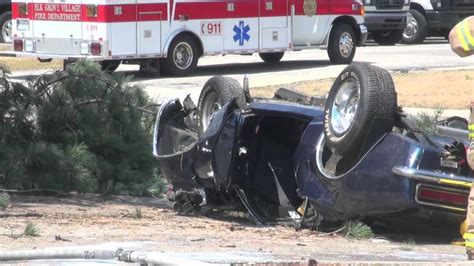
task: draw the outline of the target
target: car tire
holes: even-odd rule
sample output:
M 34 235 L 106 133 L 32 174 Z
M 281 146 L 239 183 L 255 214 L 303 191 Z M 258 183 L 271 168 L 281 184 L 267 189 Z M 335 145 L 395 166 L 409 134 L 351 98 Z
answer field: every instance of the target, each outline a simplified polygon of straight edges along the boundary
M 457 116 L 451 116 L 453 117 L 448 117 L 448 118 L 442 121 L 441 125 L 453 128 L 465 130 L 468 130 L 469 122 L 464 118 Z
M 350 64 L 354 57 L 356 49 L 356 39 L 355 34 L 353 29 L 350 25 L 343 23 L 339 23 L 334 25 L 331 31 L 328 44 L 328 53 L 331 63 L 336 64 Z
M 352 156 L 358 154 L 368 134 L 369 129 L 374 118 L 384 118 L 388 121 L 393 121 L 397 103 L 397 96 L 392 78 L 386 70 L 364 63 L 353 63 L 343 70 L 334 83 L 329 93 L 325 107 L 324 118 L 324 131 L 326 144 L 331 151 L 336 154 L 342 156 Z M 387 128 L 393 128 L 393 122 Z
M 0 16 L 0 25 L 1 29 L 0 40 L 1 43 L 11 43 L 12 41 L 12 16 L 11 12 L 6 12 Z
M 419 11 L 414 9 L 410 9 L 409 14 L 407 18 L 407 26 L 402 34 L 402 38 L 401 42 L 404 44 L 418 44 L 423 43 L 428 34 L 429 30 L 429 25 L 427 20 L 425 16 Z
M 376 43 L 377 42 L 380 45 L 395 45 L 395 44 L 400 42 L 402 38 L 403 34 L 403 30 L 389 30 L 387 31 L 377 31 L 371 32 L 372 37 Z
M 185 76 L 189 74 L 196 68 L 198 61 L 200 55 L 197 47 L 197 43 L 195 39 L 189 35 L 183 34 L 176 37 L 172 42 L 169 48 L 168 53 L 166 58 L 161 61 L 162 65 L 161 69 L 163 73 L 172 76 Z
M 121 60 L 104 60 L 99 63 L 101 67 L 102 70 L 108 72 L 113 72 L 120 66 L 121 62 Z
M 246 108 L 246 100 L 243 89 L 239 82 L 236 80 L 231 78 L 219 76 L 215 76 L 207 81 L 202 90 L 198 102 L 197 110 L 198 120 L 198 134 L 201 135 L 205 132 L 215 112 L 216 112 L 225 104 L 235 98 L 238 106 L 241 108 Z
M 277 63 L 281 60 L 284 55 L 284 52 L 274 52 L 270 53 L 259 53 L 260 58 L 266 63 Z

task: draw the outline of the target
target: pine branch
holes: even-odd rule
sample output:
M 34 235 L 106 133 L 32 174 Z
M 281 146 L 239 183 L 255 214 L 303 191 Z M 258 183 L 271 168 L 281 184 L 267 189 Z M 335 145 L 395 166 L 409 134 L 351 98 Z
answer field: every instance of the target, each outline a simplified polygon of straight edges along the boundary
M 81 102 L 75 104 L 74 107 L 78 107 L 84 105 L 96 103 L 100 103 L 105 102 L 107 101 L 100 99 L 93 99 L 89 100 Z
M 139 110 L 143 112 L 151 114 L 155 114 L 155 112 L 149 110 L 142 107 L 138 107 L 138 111 Z
M 42 217 L 45 215 L 43 214 L 42 214 L 34 212 L 16 213 L 12 213 L 2 212 L 4 213 L 0 213 L 0 218 L 17 217 Z
M 57 196 L 61 195 L 62 196 L 66 195 L 67 196 L 72 196 L 72 194 L 49 189 L 39 189 L 21 190 L 1 189 L 0 188 L 0 192 L 3 192 L 13 194 L 52 194 Z

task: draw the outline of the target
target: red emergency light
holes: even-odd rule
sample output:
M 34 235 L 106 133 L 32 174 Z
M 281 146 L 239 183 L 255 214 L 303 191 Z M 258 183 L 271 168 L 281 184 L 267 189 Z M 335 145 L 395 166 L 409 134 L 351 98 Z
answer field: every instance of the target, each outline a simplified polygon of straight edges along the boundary
M 22 52 L 24 48 L 23 42 L 24 41 L 20 39 L 16 39 L 13 41 L 14 51 L 18 51 Z
M 90 46 L 90 53 L 93 55 L 101 55 L 102 50 L 101 48 L 101 44 L 99 43 L 91 43 Z

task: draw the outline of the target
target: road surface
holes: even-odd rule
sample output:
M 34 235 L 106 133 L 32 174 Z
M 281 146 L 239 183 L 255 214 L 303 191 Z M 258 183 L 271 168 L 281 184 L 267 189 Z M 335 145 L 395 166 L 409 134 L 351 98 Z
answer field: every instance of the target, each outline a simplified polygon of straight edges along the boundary
M 301 81 L 336 77 L 345 66 L 341 65 L 331 65 L 325 50 L 306 50 L 298 52 L 287 52 L 280 64 L 264 64 L 257 54 L 250 56 L 233 55 L 206 57 L 200 59 L 198 67 L 192 75 L 184 78 L 164 77 L 156 79 L 140 79 L 140 83 L 144 85 L 148 93 L 153 97 L 159 99 L 174 97 L 182 98 L 191 92 L 193 99 L 197 98 L 204 83 L 211 77 L 215 75 L 229 76 L 241 81 L 245 74 L 249 75 L 251 88 L 272 85 L 286 84 Z M 424 71 L 433 69 L 470 68 L 474 69 L 474 57 L 468 58 L 460 58 L 451 51 L 448 42 L 431 44 L 413 45 L 380 46 L 370 45 L 358 48 L 354 61 L 368 62 L 392 71 L 408 72 L 413 71 Z M 128 65 L 120 69 L 130 69 Z M 130 71 L 131 75 L 137 72 Z

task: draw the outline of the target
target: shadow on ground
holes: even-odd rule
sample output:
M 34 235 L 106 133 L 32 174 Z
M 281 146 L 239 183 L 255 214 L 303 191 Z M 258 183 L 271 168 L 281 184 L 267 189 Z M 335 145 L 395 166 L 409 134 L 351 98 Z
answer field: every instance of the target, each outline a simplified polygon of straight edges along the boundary
M 327 60 L 294 60 L 290 61 L 282 61 L 278 63 L 268 64 L 263 62 L 247 63 L 217 64 L 201 66 L 198 66 L 195 71 L 187 76 L 190 77 L 208 76 L 221 75 L 255 74 L 264 73 L 281 72 L 286 71 L 299 70 L 325 67 L 332 64 Z M 159 78 L 174 78 L 163 74 L 162 76 L 148 74 L 137 71 L 117 71 L 125 75 L 130 75 L 134 76 L 134 81 L 142 81 Z M 40 75 L 29 75 L 18 75 L 14 77 L 15 79 L 26 80 L 33 80 Z
M 462 241 L 462 237 L 459 231 L 459 222 L 457 218 L 447 217 L 432 217 L 429 219 L 411 216 L 404 216 L 387 219 L 382 219 L 375 221 L 372 225 L 372 229 L 378 237 L 381 237 L 394 242 L 424 244 L 450 244 L 458 241 Z

